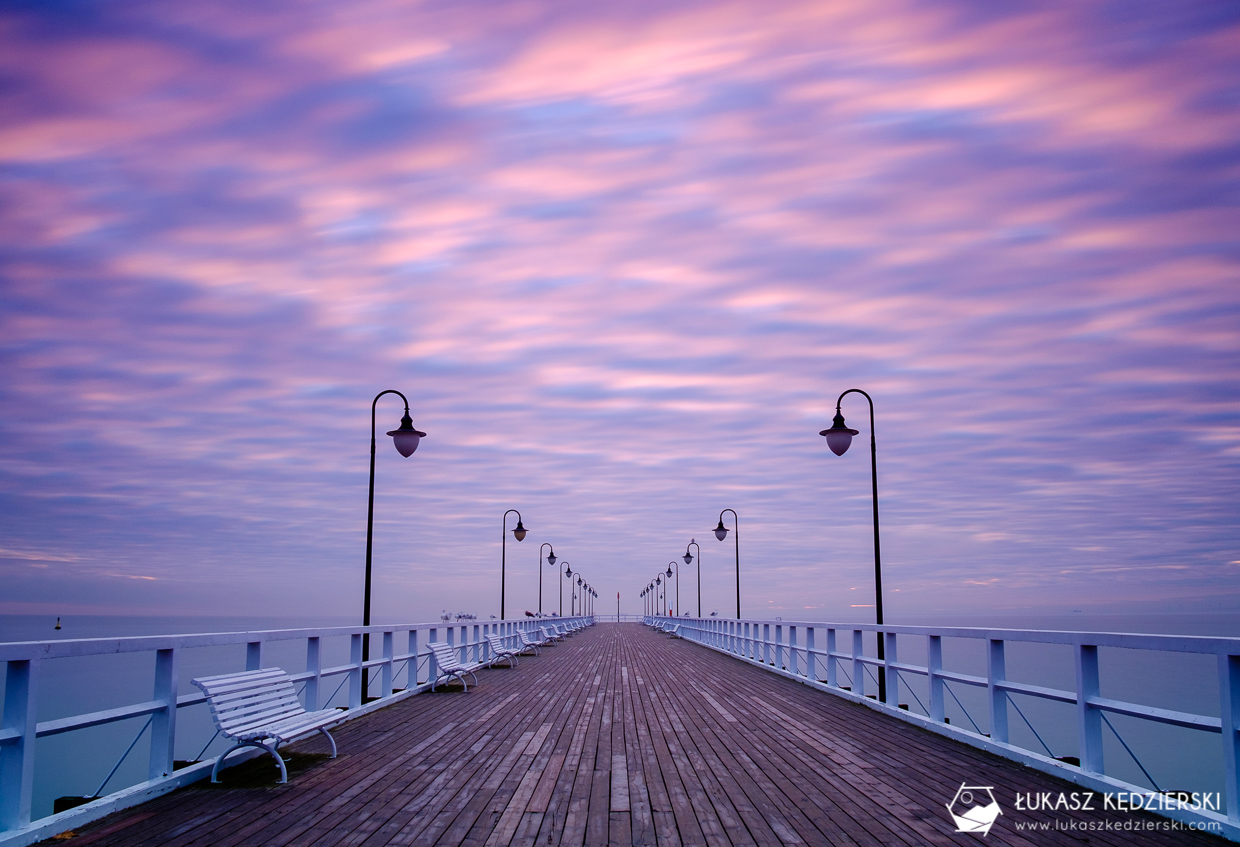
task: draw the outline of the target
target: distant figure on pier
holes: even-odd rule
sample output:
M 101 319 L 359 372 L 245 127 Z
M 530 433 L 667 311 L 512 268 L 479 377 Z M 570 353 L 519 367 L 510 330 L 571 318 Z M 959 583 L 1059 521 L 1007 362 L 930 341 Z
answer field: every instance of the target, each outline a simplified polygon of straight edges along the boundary
M 62 629 L 60 616 L 58 616 L 54 629 L 56 630 L 60 630 Z

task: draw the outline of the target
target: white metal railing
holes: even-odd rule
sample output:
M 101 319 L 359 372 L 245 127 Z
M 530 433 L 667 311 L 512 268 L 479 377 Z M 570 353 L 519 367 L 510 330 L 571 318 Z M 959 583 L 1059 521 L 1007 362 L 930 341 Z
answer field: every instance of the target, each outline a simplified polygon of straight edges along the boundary
M 646 619 L 641 614 L 595 614 L 592 619 L 598 622 L 606 622 L 610 623 L 619 622 L 641 622 Z
M 207 702 L 202 693 L 181 693 L 183 656 L 192 649 L 244 645 L 244 670 L 264 667 L 264 652 L 304 642 L 305 671 L 290 672 L 308 710 L 330 708 L 347 685 L 345 710 L 355 712 L 375 700 L 376 707 L 427 688 L 437 669 L 426 643 L 445 640 L 459 650 L 463 662 L 488 662 L 491 654 L 485 636 L 496 633 L 505 639 L 545 623 L 545 618 L 502 621 L 441 622 L 363 627 L 340 627 L 205 634 L 0 643 L 0 662 L 5 663 L 3 711 L 0 723 L 0 844 L 18 843 L 12 834 L 31 829 L 37 740 L 140 718 L 147 719 L 120 759 L 127 757 L 143 733 L 148 733 L 147 785 L 204 768 L 200 764 L 175 760 L 174 751 L 192 742 L 195 749 L 203 743 L 178 733 L 178 712 Z M 150 654 L 153 667 L 153 693 L 149 699 L 121 706 L 92 710 L 50 720 L 38 720 L 40 681 L 58 663 L 117 654 Z M 233 659 L 216 660 L 211 668 L 195 662 L 193 677 L 239 670 L 240 650 L 235 650 Z M 348 639 L 348 661 L 325 667 L 324 644 Z M 75 707 L 97 707 L 88 688 L 73 689 Z M 371 659 L 363 662 L 363 634 L 371 636 Z M 112 809 L 96 805 L 98 814 L 80 813 L 77 818 L 92 819 Z M 590 622 L 589 617 L 555 618 L 556 622 Z M 120 760 L 95 794 L 99 794 L 120 767 Z M 363 677 L 368 677 L 369 692 L 363 697 Z M 333 692 L 328 690 L 333 679 L 340 678 Z M 212 745 L 211 739 L 196 759 Z
M 1219 737 L 1225 800 L 1212 808 L 1150 808 L 1171 817 L 1193 823 L 1206 822 L 1235 841 L 1240 838 L 1240 638 L 826 623 L 793 621 L 647 616 L 645 622 L 698 643 L 838 695 L 844 696 L 1102 792 L 1129 791 L 1148 796 L 1150 789 L 1108 774 L 1103 758 L 1105 726 L 1159 793 L 1163 792 L 1108 715 L 1197 731 Z M 1191 654 L 1212 658 L 1217 674 L 1217 716 L 1101 696 L 1099 649 L 1116 648 L 1185 657 Z M 1071 667 L 1058 669 L 1060 678 L 1076 678 L 1072 690 L 1009 678 L 1009 645 L 1059 645 L 1072 653 Z M 1055 756 L 1014 695 L 1038 701 L 1067 704 L 1075 711 L 1076 756 Z M 944 644 L 958 639 L 982 644 L 984 673 L 971 673 L 944 665 Z M 1010 708 L 1028 727 L 1045 753 L 1015 743 L 1009 728 Z M 975 719 L 956 688 L 977 690 L 985 694 Z M 902 646 L 924 652 L 924 665 L 901 659 Z M 886 674 L 886 703 L 876 704 L 878 673 Z M 966 719 L 973 729 L 949 723 L 948 707 Z M 885 658 L 877 659 L 876 638 L 883 638 Z M 1143 691 L 1157 692 L 1158 680 L 1147 680 Z M 920 709 L 900 703 L 906 694 Z

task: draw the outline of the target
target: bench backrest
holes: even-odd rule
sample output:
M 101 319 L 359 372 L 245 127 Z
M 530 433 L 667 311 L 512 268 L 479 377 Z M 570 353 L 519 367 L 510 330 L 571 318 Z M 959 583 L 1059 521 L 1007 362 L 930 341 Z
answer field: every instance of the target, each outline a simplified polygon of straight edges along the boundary
M 485 636 L 493 652 L 497 653 L 504 652 L 510 652 L 509 648 L 504 645 L 503 640 L 498 634 L 489 634 Z
M 431 642 L 427 645 L 433 654 L 440 671 L 454 671 L 463 669 L 454 647 L 444 642 Z
M 305 714 L 289 676 L 281 668 L 266 668 L 258 670 L 194 679 L 193 683 L 207 696 L 212 714 L 221 732 L 227 735 L 234 735 L 267 726 L 285 718 Z

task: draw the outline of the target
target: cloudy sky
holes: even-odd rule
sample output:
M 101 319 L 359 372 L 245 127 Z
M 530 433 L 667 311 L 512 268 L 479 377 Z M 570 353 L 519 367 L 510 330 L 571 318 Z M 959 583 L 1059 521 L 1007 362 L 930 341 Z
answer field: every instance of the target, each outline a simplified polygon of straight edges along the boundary
M 744 614 L 866 620 L 873 600 L 868 406 L 850 394 L 842 411 L 862 436 L 838 459 L 820 437 L 843 390 L 860 387 L 874 396 L 887 620 L 982 611 L 1240 611 L 1240 12 L 1232 2 L 641 2 L 610 4 L 525 0 L 157 3 L 7 3 L 0 15 L 0 612 L 361 614 L 371 399 L 385 388 L 403 391 L 425 441 L 405 460 L 384 436 L 403 412 L 393 395 L 379 400 L 374 562 L 378 620 L 425 620 L 443 609 L 498 614 L 503 511 L 519 508 L 530 536 L 507 544 L 508 613 L 537 608 L 539 543 L 548 542 L 599 591 L 599 609 L 641 610 L 640 589 L 696 538 L 702 545 L 702 611 L 735 611 L 733 545 L 711 535 L 722 508 L 738 512 Z M 680 577 L 681 607 L 696 611 L 695 568 Z M 558 609 L 555 570 L 546 569 L 543 608 Z

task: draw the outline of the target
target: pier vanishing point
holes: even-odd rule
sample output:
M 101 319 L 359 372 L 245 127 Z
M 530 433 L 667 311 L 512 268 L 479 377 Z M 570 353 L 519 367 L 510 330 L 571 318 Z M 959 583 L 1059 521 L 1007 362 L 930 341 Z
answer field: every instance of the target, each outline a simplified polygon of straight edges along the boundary
M 864 845 L 1213 845 L 1231 843 L 1203 832 L 1159 830 L 1168 820 L 1145 812 L 1005 810 L 987 836 L 957 832 L 945 805 L 961 785 L 994 787 L 997 796 L 1083 791 L 1078 786 L 694 643 L 636 623 L 599 623 L 521 660 L 515 669 L 503 664 L 478 672 L 479 683 L 463 693 L 457 684 L 405 698 L 336 727 L 339 757 L 327 758 L 328 743 L 318 735 L 289 746 L 289 782 L 279 785 L 272 757 L 263 755 L 223 771 L 221 785 L 199 782 L 76 828 L 51 844 L 129 847 L 160 845 L 251 847 L 358 845 Z M 1108 830 L 1135 821 L 1151 828 Z

